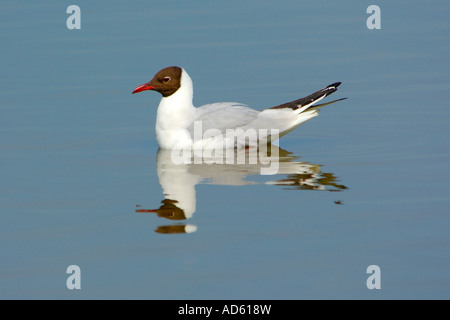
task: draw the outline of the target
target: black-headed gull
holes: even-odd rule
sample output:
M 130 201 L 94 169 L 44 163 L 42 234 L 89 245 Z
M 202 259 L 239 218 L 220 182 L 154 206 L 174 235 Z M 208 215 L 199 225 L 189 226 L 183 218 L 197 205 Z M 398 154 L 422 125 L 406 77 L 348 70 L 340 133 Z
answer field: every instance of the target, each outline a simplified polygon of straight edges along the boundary
M 157 111 L 156 124 L 156 138 L 161 149 L 178 149 L 189 148 L 200 149 L 226 147 L 224 148 L 254 146 L 261 143 L 276 140 L 294 129 L 304 122 L 318 116 L 318 107 L 323 105 L 314 104 L 336 91 L 341 82 L 336 82 L 322 89 L 303 98 L 299 99 L 260 111 L 252 109 L 242 103 L 228 102 L 222 102 L 209 104 L 194 108 L 193 101 L 193 83 L 187 72 L 182 67 L 172 66 L 160 70 L 149 82 L 137 87 L 133 93 L 149 90 L 155 90 L 163 95 Z

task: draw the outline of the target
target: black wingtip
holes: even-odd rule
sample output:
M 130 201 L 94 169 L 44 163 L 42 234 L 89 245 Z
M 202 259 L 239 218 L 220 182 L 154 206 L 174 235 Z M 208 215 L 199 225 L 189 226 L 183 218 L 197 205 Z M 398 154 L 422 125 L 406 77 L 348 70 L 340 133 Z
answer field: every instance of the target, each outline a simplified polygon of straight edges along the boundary
M 312 107 L 315 107 L 311 105 L 315 102 L 315 101 L 328 96 L 336 91 L 338 86 L 343 82 L 336 82 L 322 89 L 303 98 L 299 99 L 277 106 L 270 108 L 271 109 L 278 109 L 289 108 L 293 110 L 296 110 L 301 107 L 307 104 L 308 104 Z M 330 104 L 328 103 L 324 104 L 321 105 L 323 105 Z M 339 99 L 335 101 L 339 101 L 341 99 Z M 320 105 L 314 105 L 317 106 L 322 106 Z
M 332 87 L 336 88 L 342 84 L 342 82 L 336 82 L 332 84 L 331 83 L 328 87 L 327 85 L 327 88 Z
M 336 82 L 334 83 L 329 85 L 325 88 L 320 91 L 321 93 L 325 93 L 325 96 L 327 96 L 333 93 L 333 92 L 337 91 L 337 87 L 343 82 Z

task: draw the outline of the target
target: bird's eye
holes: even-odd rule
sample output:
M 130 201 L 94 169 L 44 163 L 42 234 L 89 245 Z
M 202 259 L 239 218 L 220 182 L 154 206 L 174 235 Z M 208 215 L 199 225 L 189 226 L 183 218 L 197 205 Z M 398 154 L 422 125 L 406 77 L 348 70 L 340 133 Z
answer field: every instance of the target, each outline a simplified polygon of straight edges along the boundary
M 172 79 L 171 78 L 166 76 L 166 77 L 163 78 L 163 82 L 168 82 Z

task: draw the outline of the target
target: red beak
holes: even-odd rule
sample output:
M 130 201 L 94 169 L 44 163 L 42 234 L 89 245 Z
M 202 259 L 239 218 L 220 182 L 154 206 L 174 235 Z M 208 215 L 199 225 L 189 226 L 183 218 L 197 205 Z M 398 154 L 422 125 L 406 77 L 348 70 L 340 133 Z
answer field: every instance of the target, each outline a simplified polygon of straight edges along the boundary
M 152 90 L 156 87 L 154 86 L 153 86 L 148 83 L 141 85 L 134 89 L 134 92 L 133 90 L 132 94 L 143 91 L 150 90 Z

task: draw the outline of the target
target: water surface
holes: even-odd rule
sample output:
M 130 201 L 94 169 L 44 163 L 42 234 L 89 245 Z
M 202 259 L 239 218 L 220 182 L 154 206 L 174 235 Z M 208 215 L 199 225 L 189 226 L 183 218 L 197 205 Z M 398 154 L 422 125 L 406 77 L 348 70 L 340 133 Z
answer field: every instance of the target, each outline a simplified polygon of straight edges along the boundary
M 268 1 L 188 3 L 173 1 L 159 2 L 145 1 L 132 6 L 119 1 L 77 1 L 82 11 L 81 30 L 68 30 L 66 24 L 68 3 L 4 1 L 0 6 L 0 31 L 2 71 L 0 91 L 0 297 L 4 299 L 96 299 L 100 298 L 179 299 L 448 299 L 450 290 L 449 187 L 449 49 L 449 2 L 435 1 L 433 6 L 418 1 L 380 2 L 382 30 L 368 30 L 366 24 L 368 3 L 347 3 L 286 1 L 279 7 Z M 257 166 L 198 165 L 173 168 L 158 150 L 153 129 L 159 96 L 153 91 L 131 96 L 133 88 L 149 80 L 157 70 L 170 65 L 182 65 L 194 80 L 195 105 L 220 101 L 237 101 L 261 109 L 297 99 L 338 80 L 344 83 L 332 97 L 349 99 L 324 107 L 320 115 L 281 139 L 279 146 L 287 152 L 280 161 L 284 171 L 274 176 L 260 176 Z M 73 263 L 81 268 L 82 290 L 68 290 L 66 268 Z M 370 264 L 381 267 L 381 290 L 368 290 L 366 269 Z

